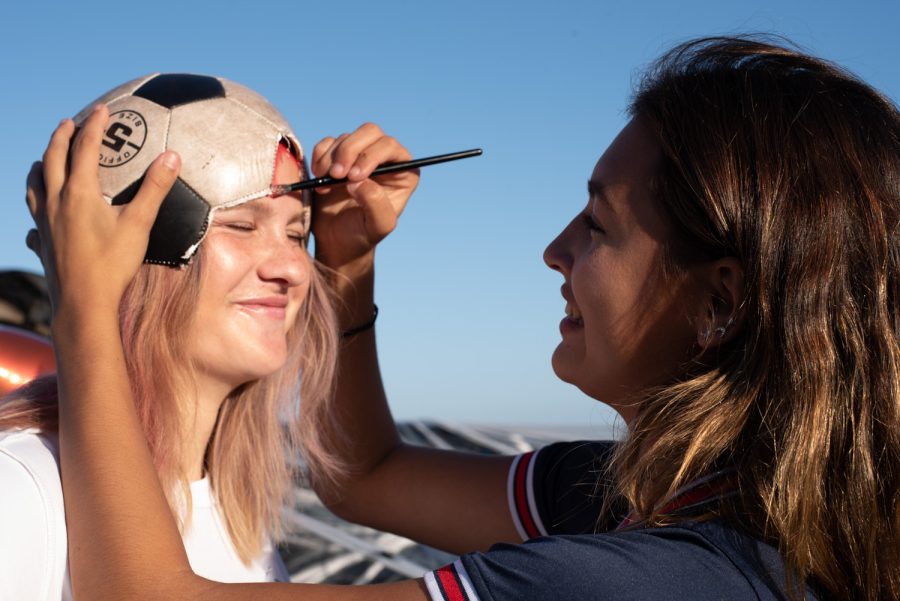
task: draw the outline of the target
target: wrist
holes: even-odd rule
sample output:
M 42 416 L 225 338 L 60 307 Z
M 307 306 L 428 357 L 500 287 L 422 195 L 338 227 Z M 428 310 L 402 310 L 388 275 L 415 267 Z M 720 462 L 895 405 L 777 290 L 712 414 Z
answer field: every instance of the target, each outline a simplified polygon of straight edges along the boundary
M 343 265 L 338 269 L 327 269 L 328 275 L 328 283 L 336 298 L 335 308 L 339 327 L 342 332 L 351 330 L 370 321 L 374 313 L 374 253 L 367 254 Z
M 335 309 L 338 320 L 338 326 L 341 332 L 345 332 L 353 330 L 373 319 L 373 315 L 377 312 L 374 302 L 374 271 L 370 277 L 359 277 L 352 281 L 343 279 L 339 275 L 335 278 L 342 281 L 333 283 L 337 298 Z
M 372 305 L 373 309 L 373 313 L 371 317 L 368 321 L 362 322 L 348 329 L 342 330 L 340 337 L 345 340 L 353 337 L 373 329 L 379 313 L 378 306 L 373 301 Z
M 70 303 L 62 302 L 54 311 L 50 327 L 51 335 L 55 345 L 61 343 L 72 341 L 77 342 L 89 342 L 102 332 L 114 332 L 117 337 L 119 335 L 118 308 L 104 307 L 97 305 L 91 307 L 83 306 L 78 303 Z
M 334 275 L 336 290 L 339 290 L 339 286 L 349 286 L 355 281 L 369 277 L 374 270 L 375 256 L 375 250 L 374 248 L 355 258 L 348 260 L 335 261 L 325 252 L 317 251 L 315 258 L 318 263 L 327 268 L 330 273 Z

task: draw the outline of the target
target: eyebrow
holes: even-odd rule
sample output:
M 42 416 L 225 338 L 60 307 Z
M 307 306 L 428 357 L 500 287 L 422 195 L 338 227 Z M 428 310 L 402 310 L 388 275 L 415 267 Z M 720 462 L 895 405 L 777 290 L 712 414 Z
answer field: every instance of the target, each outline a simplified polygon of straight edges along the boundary
M 248 210 L 257 215 L 265 217 L 271 216 L 274 212 L 268 205 L 250 202 L 223 209 L 225 212 L 241 210 L 241 209 Z M 311 209 L 302 204 L 303 209 L 293 214 L 288 223 L 289 225 L 297 223 L 307 223 L 305 218 Z

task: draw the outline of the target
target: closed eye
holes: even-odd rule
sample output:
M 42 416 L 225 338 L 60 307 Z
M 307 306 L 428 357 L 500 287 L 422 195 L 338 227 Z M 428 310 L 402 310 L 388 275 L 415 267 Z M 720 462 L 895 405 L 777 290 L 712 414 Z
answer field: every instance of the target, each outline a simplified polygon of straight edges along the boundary
M 220 224 L 231 229 L 239 230 L 244 231 L 252 231 L 256 228 L 252 223 L 248 222 L 229 222 Z
M 583 213 L 582 218 L 584 222 L 592 234 L 596 232 L 605 234 L 606 232 L 602 226 L 596 222 L 590 213 Z
M 288 238 L 298 243 L 301 247 L 306 248 L 308 241 L 309 237 L 308 232 L 288 232 Z

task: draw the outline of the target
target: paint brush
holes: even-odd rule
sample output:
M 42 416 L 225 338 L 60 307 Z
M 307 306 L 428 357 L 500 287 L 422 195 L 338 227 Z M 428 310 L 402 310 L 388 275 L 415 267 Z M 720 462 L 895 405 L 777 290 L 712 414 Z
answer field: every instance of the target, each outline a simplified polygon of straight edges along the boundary
M 403 162 L 382 164 L 373 171 L 370 177 L 386 174 L 416 169 L 427 166 L 482 155 L 482 148 L 469 150 L 421 158 Z M 289 184 L 272 185 L 271 190 L 271 196 L 279 196 L 296 191 L 347 183 L 347 178 L 334 178 L 327 176 Z

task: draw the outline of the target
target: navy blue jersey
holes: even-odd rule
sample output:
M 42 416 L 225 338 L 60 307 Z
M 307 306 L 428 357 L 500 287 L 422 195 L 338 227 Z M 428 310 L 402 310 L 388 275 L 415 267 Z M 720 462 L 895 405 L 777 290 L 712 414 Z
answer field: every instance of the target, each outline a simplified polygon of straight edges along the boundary
M 614 443 L 610 442 L 557 443 L 514 458 L 508 477 L 508 499 L 513 520 L 526 543 L 521 545 L 498 544 L 485 553 L 470 554 L 425 576 L 425 581 L 433 601 L 460 601 L 624 599 L 692 601 L 715 600 L 785 600 L 782 558 L 773 547 L 739 533 L 720 521 L 690 522 L 676 526 L 615 531 L 628 511 L 622 502 L 614 502 L 604 510 L 604 496 L 609 494 L 611 481 L 606 469 Z
M 626 515 L 628 507 L 622 502 L 614 502 L 604 509 L 604 499 L 609 493 L 612 481 L 606 469 L 615 444 L 611 441 L 580 441 L 555 443 L 534 451 L 517 456 L 511 466 L 508 479 L 508 501 L 513 521 L 523 541 L 540 536 L 552 534 L 579 534 L 603 532 L 614 529 Z
M 426 575 L 426 585 L 433 601 L 473 601 L 628 600 L 719 601 L 724 600 L 785 601 L 782 560 L 774 548 L 740 534 L 717 520 L 666 527 L 583 535 L 560 535 L 537 538 L 520 545 L 503 544 L 492 547 L 488 552 L 465 555 L 456 562 Z

